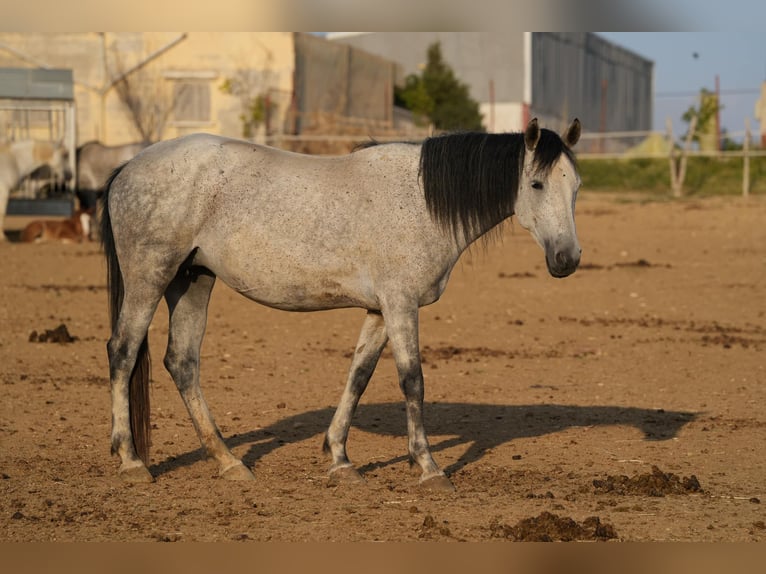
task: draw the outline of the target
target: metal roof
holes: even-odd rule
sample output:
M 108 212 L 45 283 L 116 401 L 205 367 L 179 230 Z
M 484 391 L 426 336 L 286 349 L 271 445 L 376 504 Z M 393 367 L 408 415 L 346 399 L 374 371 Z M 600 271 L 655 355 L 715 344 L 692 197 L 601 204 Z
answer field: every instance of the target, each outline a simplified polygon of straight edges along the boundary
M 72 69 L 14 68 L 0 68 L 0 98 L 5 99 L 61 100 L 74 101 L 73 74 Z

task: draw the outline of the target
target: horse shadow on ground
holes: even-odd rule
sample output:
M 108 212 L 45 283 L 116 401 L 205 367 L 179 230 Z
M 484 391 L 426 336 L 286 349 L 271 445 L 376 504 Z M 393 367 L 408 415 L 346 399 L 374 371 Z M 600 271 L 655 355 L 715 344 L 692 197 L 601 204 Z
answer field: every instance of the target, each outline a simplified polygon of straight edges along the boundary
M 538 437 L 576 427 L 611 426 L 631 426 L 641 430 L 646 441 L 664 441 L 675 437 L 683 426 L 695 420 L 699 413 L 617 406 L 578 406 L 553 404 L 513 405 L 440 402 L 425 404 L 425 426 L 431 440 L 433 453 L 464 444 L 466 449 L 462 455 L 444 468 L 448 475 L 456 472 L 465 466 L 480 460 L 486 451 L 521 438 Z M 246 466 L 253 468 L 261 458 L 282 446 L 316 437 L 318 450 L 335 409 L 328 407 L 286 417 L 266 427 L 229 437 L 225 442 L 231 449 L 249 444 L 249 449 L 242 458 Z M 406 446 L 406 417 L 403 403 L 360 404 L 355 414 L 349 440 L 352 445 L 355 429 L 377 434 L 401 437 Z M 201 448 L 175 457 L 171 457 L 150 467 L 152 475 L 158 475 L 205 459 Z M 409 460 L 405 451 L 402 456 L 366 464 L 362 460 L 359 469 L 362 473 Z M 449 437 L 442 440 L 434 437 Z

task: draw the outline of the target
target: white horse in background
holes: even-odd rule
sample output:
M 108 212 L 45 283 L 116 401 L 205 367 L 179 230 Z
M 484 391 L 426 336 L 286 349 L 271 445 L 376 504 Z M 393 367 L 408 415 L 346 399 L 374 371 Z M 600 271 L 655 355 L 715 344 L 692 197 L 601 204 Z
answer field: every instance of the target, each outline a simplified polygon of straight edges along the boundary
M 0 242 L 6 241 L 5 235 L 2 231 L 7 208 L 10 191 L 16 187 L 22 179 L 41 166 L 46 165 L 50 168 L 55 181 L 67 181 L 73 176 L 69 164 L 69 152 L 62 142 L 52 142 L 36 140 L 21 140 L 10 143 L 0 144 Z
M 78 147 L 76 154 L 77 172 L 77 191 L 82 192 L 100 192 L 106 181 L 113 171 L 131 159 L 140 151 L 149 145 L 149 142 L 137 142 L 114 146 L 107 146 L 98 141 L 90 141 Z

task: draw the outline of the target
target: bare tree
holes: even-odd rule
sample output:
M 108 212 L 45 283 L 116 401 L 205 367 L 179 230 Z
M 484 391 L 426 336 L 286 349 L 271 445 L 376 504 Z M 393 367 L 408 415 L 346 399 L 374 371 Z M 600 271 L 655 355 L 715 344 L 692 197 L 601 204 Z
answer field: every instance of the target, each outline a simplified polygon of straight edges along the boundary
M 169 45 L 143 56 L 138 63 L 130 67 L 126 66 L 117 49 L 113 47 L 114 61 L 116 73 L 113 85 L 120 100 L 125 106 L 132 121 L 142 140 L 148 142 L 158 141 L 162 138 L 164 130 L 176 106 L 177 101 L 183 94 L 184 87 L 174 91 L 168 81 L 162 76 L 158 67 L 150 63 L 172 45 Z

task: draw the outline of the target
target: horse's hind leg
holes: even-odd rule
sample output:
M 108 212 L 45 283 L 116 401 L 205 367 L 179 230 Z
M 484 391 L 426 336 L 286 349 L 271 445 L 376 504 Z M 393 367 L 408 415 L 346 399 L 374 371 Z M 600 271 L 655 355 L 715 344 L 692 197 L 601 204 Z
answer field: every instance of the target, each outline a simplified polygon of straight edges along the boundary
M 121 462 L 119 473 L 122 478 L 129 482 L 150 482 L 154 479 L 147 469 L 145 463 L 138 455 L 131 426 L 131 411 L 147 409 L 148 405 L 140 397 L 138 402 L 131 402 L 131 375 L 134 370 L 144 373 L 140 376 L 144 383 L 148 385 L 148 368 L 144 371 L 142 365 L 136 365 L 139 353 L 144 354 L 148 352 L 145 348 L 148 329 L 159 301 L 162 297 L 162 288 L 154 289 L 147 284 L 126 291 L 116 323 L 107 345 L 110 371 L 112 406 L 112 452 L 119 455 Z
M 209 270 L 199 267 L 189 267 L 181 269 L 166 291 L 165 297 L 168 304 L 170 318 L 168 347 L 164 362 L 181 395 L 206 454 L 218 462 L 220 475 L 230 480 L 253 480 L 253 475 L 230 451 L 225 444 L 204 399 L 200 385 L 200 349 L 206 326 L 209 299 L 216 277 Z
M 360 333 L 345 389 L 325 437 L 324 450 L 331 453 L 333 462 L 330 470 L 331 480 L 338 482 L 351 482 L 360 481 L 361 477 L 348 459 L 346 451 L 346 443 L 353 414 L 375 368 L 382 350 L 387 341 L 387 337 L 384 320 L 379 312 L 369 311 Z

